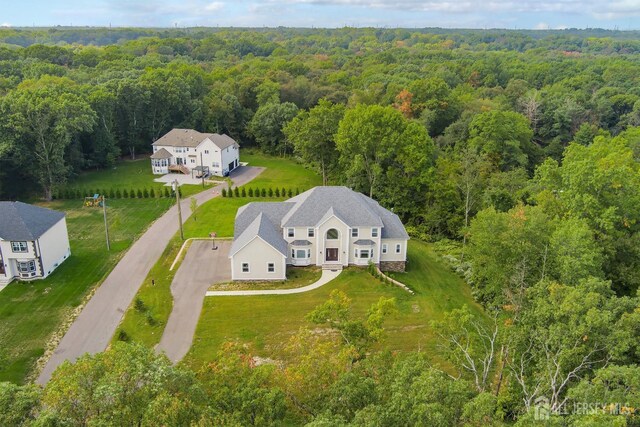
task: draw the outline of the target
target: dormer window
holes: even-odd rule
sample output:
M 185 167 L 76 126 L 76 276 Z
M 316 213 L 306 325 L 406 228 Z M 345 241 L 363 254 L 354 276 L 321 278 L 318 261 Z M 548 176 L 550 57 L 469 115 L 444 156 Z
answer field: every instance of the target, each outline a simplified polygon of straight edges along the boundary
M 378 229 L 379 228 L 375 227 L 371 229 L 371 237 L 378 237 Z
M 294 228 L 288 228 L 287 231 L 287 236 L 293 238 L 295 236 L 295 232 Z
M 357 228 L 352 228 L 351 233 L 351 237 L 356 238 L 359 236 L 359 229 Z

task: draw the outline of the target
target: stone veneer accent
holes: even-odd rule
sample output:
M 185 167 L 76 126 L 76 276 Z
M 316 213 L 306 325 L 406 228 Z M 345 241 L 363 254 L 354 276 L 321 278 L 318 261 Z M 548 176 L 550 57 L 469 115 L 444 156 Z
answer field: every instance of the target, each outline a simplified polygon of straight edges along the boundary
M 380 264 L 380 270 L 385 271 L 400 272 L 404 272 L 406 263 L 405 261 L 381 261 Z

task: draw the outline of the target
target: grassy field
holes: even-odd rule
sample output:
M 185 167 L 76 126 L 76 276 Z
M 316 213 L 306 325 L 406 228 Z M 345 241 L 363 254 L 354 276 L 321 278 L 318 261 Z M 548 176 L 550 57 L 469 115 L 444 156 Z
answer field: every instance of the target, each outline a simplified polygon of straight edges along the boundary
M 27 283 L 14 282 L 0 293 L 0 381 L 24 382 L 33 370 L 35 361 L 43 354 L 47 342 L 94 287 L 103 280 L 138 235 L 170 206 L 171 199 L 135 200 L 111 200 L 108 206 L 108 213 L 111 238 L 111 252 L 106 252 L 102 210 L 94 208 L 83 208 L 80 201 L 58 201 L 42 205 L 66 212 L 72 255 L 48 279 Z
M 131 189 L 138 190 L 155 188 L 156 193 L 159 189 L 163 189 L 163 184 L 152 181 L 159 176 L 154 175 L 151 170 L 150 161 L 147 157 L 133 161 L 129 160 L 119 161 L 113 168 L 102 170 L 84 172 L 67 184 L 67 187 L 76 189 L 97 191 L 100 190 L 125 190 L 130 191 Z M 183 185 L 181 189 L 184 198 L 204 190 L 201 185 Z M 206 183 L 205 188 L 211 187 L 212 183 Z
M 117 340 L 121 330 L 125 332 L 127 337 L 151 347 L 159 342 L 172 308 L 172 297 L 170 291 L 170 286 L 177 269 L 169 273 L 169 268 L 183 243 L 178 237 L 174 237 L 169 244 L 140 289 L 137 296 L 144 304 L 145 310 L 136 310 L 135 301 L 127 310 L 120 326 L 112 340 Z M 196 215 L 189 218 L 184 225 L 184 238 L 207 237 L 213 230 L 221 237 L 232 237 L 235 216 L 238 208 L 252 201 L 277 201 L 283 198 L 227 198 L 217 197 L 198 207 Z M 260 188 L 279 187 L 308 189 L 321 183 L 320 177 L 314 172 L 291 160 L 254 153 L 242 152 L 242 161 L 247 162 L 252 166 L 267 167 L 257 178 L 250 182 L 247 186 Z M 151 285 L 151 279 L 155 279 L 155 285 Z
M 292 295 L 237 297 L 207 297 L 195 336 L 193 346 L 185 361 L 196 368 L 211 358 L 225 341 L 237 340 L 250 346 L 257 355 L 275 358 L 280 357 L 282 344 L 301 327 L 307 324 L 304 316 L 318 305 L 327 300 L 332 289 L 341 289 L 352 299 L 354 313 L 363 315 L 370 306 L 382 296 L 397 298 L 398 314 L 387 322 L 387 336 L 382 346 L 401 351 L 420 350 L 430 355 L 435 363 L 445 363 L 438 356 L 435 339 L 429 325 L 429 321 L 440 319 L 445 312 L 467 304 L 477 313 L 483 312 L 471 296 L 470 288 L 444 265 L 425 243 L 411 241 L 409 247 L 409 261 L 407 273 L 396 276 L 417 292 L 413 296 L 393 285 L 383 284 L 363 269 L 348 268 L 334 281 L 316 290 L 302 294 Z

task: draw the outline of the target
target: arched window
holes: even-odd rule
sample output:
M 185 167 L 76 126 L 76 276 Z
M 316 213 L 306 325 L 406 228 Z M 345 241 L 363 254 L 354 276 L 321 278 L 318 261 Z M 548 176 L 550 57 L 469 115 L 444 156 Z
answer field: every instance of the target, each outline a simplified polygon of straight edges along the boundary
M 326 239 L 329 240 L 334 240 L 338 239 L 338 232 L 337 230 L 332 228 L 333 229 L 329 229 L 326 234 Z

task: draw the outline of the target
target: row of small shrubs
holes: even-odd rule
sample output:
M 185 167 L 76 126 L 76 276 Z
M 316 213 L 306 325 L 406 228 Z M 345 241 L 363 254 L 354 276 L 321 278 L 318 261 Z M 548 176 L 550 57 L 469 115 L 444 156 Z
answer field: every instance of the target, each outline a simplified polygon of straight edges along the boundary
M 228 189 L 222 189 L 222 197 L 251 197 L 274 198 L 287 197 L 291 198 L 294 194 L 299 195 L 301 191 L 297 188 L 294 190 L 290 188 L 288 190 L 284 188 L 266 188 L 240 187 L 242 188 L 237 187 L 233 188 L 229 187 Z
M 174 197 L 173 191 L 168 187 L 160 187 L 156 189 L 151 188 L 124 190 L 116 189 L 99 189 L 93 190 L 75 189 L 69 188 L 61 189 L 54 193 L 54 199 L 79 199 L 92 196 L 95 194 L 105 195 L 108 199 L 135 198 L 141 199 L 146 198 Z M 182 194 L 180 189 L 179 188 L 180 194 Z

